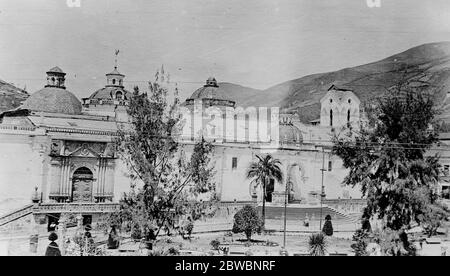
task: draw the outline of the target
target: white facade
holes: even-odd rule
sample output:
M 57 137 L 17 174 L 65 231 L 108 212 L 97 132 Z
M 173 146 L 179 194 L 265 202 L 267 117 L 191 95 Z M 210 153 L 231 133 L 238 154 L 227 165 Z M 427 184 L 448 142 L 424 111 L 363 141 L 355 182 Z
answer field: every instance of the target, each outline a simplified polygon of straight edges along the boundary
M 332 85 L 324 97 L 320 100 L 321 106 L 320 121 L 320 125 L 326 127 L 341 128 L 350 125 L 354 127 L 358 126 L 360 122 L 360 101 L 356 95 L 350 90 L 345 89 Z

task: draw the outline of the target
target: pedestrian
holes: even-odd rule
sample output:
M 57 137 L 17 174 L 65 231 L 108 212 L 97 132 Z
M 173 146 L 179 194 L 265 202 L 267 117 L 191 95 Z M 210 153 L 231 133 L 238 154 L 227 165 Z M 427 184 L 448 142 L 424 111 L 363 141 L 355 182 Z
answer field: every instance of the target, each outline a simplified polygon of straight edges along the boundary
M 303 223 L 305 227 L 309 227 L 309 222 L 310 224 L 309 219 L 308 215 L 307 214 L 304 220 L 304 223 Z
M 49 234 L 49 240 L 51 241 L 46 250 L 45 255 L 46 256 L 61 256 L 61 252 L 57 243 L 55 242 L 58 238 L 57 234 L 53 232 Z

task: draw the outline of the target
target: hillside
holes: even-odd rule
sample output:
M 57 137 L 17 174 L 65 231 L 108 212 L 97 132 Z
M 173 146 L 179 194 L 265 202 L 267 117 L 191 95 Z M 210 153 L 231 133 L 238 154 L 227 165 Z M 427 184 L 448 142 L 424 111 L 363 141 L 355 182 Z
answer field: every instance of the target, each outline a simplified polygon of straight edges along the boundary
M 319 117 L 320 108 L 319 101 L 325 94 L 330 85 L 337 83 L 351 88 L 360 99 L 364 102 L 381 95 L 403 78 L 406 72 L 407 79 L 415 79 L 426 80 L 438 88 L 434 91 L 436 102 L 443 103 L 444 112 L 443 117 L 450 113 L 450 101 L 446 102 L 446 95 L 450 90 L 450 42 L 440 42 L 421 45 L 379 61 L 364 65 L 343 69 L 338 71 L 311 75 L 285 82 L 261 91 L 240 86 L 238 92 L 229 92 L 228 88 L 223 90 L 224 93 L 230 93 L 229 96 L 236 100 L 238 105 L 247 106 L 279 106 L 285 111 L 298 113 L 302 121 L 308 122 Z M 226 84 L 231 87 L 231 84 Z
M 28 99 L 29 94 L 25 91 L 1 80 L 0 81 L 0 113 L 18 107 L 27 97 Z

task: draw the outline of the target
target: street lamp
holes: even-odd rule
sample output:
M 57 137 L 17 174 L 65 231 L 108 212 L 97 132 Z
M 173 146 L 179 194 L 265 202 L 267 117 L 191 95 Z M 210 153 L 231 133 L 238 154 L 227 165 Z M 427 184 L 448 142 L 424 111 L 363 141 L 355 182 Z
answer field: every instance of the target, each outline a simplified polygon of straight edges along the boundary
M 323 156 L 321 174 L 322 174 L 321 185 L 320 204 L 320 222 L 319 231 L 323 230 L 322 229 L 322 225 L 323 207 L 323 200 L 326 195 L 325 193 L 324 184 L 324 175 L 325 167 L 324 169 L 325 163 L 325 155 L 324 148 L 322 148 Z
M 284 223 L 283 242 L 283 246 L 281 252 L 280 250 L 280 255 L 287 256 L 288 254 L 287 250 L 286 249 L 286 237 L 287 219 L 287 212 L 288 194 L 288 187 L 289 181 L 286 181 L 285 189 L 285 193 L 284 210 Z

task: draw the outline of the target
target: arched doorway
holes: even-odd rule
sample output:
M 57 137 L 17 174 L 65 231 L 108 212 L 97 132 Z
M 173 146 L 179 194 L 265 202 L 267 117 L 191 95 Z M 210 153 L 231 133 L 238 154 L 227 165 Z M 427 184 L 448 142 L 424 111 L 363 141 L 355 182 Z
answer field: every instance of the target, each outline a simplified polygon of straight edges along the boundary
M 289 168 L 288 173 L 288 179 L 287 179 L 289 186 L 288 184 L 289 190 L 289 200 L 290 202 L 295 201 L 300 201 L 302 196 L 301 192 L 301 188 L 303 186 L 302 173 L 302 169 L 298 164 L 294 164 Z
M 266 193 L 265 198 L 266 202 L 272 202 L 272 195 L 274 192 L 275 187 L 275 183 L 274 179 L 270 179 L 266 186 Z
M 72 202 L 88 202 L 92 201 L 92 192 L 93 174 L 91 170 L 85 167 L 81 167 L 76 170 L 73 175 L 72 180 L 73 185 L 72 188 Z

